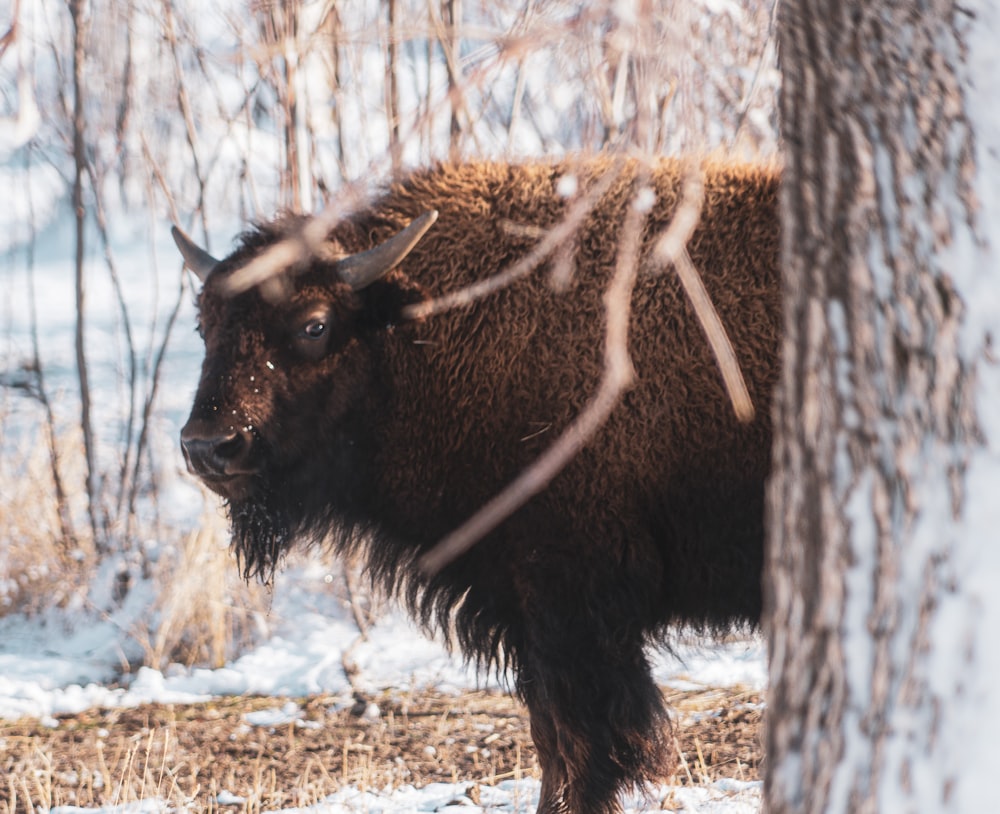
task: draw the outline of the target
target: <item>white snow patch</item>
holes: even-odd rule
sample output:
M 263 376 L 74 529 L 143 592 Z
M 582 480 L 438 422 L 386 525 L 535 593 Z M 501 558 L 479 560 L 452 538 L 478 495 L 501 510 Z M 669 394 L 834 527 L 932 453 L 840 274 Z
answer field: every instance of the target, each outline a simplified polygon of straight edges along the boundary
M 142 800 L 118 805 L 112 805 L 96 808 L 88 808 L 68 805 L 52 807 L 47 814 L 165 814 L 170 810 L 167 802 L 156 798 L 147 798 Z
M 342 655 L 350 647 L 350 661 L 359 671 L 355 681 L 362 691 L 375 693 L 385 689 L 408 690 L 430 686 L 444 692 L 458 692 L 471 688 L 503 689 L 495 676 L 480 673 L 449 652 L 440 640 L 428 638 L 399 611 L 389 612 L 371 627 L 367 640 L 361 640 L 349 613 L 331 596 L 309 589 L 324 584 L 321 579 L 304 579 L 301 573 L 287 573 L 278 578 L 271 616 L 272 634 L 221 669 L 172 667 L 165 672 L 143 666 L 133 676 L 117 679 L 120 652 L 117 627 L 111 623 L 82 619 L 79 630 L 8 617 L 0 627 L 0 717 L 10 719 L 74 714 L 92 707 L 130 707 L 145 703 L 193 703 L 224 695 L 255 695 L 283 697 L 349 693 L 352 689 L 344 673 Z M 651 652 L 654 679 L 665 686 L 699 688 L 736 686 L 763 689 L 766 684 L 764 643 L 756 636 L 715 645 L 709 642 L 675 644 L 670 651 Z
M 247 802 L 246 798 L 235 794 L 227 790 L 221 790 L 216 796 L 216 804 L 224 806 L 229 806 L 242 805 Z

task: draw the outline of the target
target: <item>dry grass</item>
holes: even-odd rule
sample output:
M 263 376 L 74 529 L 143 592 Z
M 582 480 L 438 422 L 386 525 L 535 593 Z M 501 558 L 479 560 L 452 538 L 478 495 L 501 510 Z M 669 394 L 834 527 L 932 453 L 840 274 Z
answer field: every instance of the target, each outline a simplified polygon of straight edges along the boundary
M 206 500 L 206 510 L 196 529 L 187 534 L 183 542 L 157 561 L 153 580 L 155 597 L 151 609 L 151 622 L 140 622 L 132 634 L 143 644 L 145 665 L 162 669 L 172 662 L 220 667 L 251 640 L 260 620 L 268 610 L 270 599 L 267 589 L 256 583 L 248 583 L 241 579 L 229 546 L 229 529 L 213 497 Z
M 298 723 L 251 727 L 246 714 L 282 705 L 268 698 L 227 698 L 207 704 L 184 706 L 162 705 L 90 712 L 61 718 L 54 729 L 34 721 L 0 724 L 0 814 L 30 814 L 56 805 L 103 806 L 158 798 L 169 808 L 198 812 L 216 812 L 220 791 L 240 796 L 245 802 L 225 807 L 227 811 L 255 812 L 311 804 L 348 785 L 370 790 L 442 782 L 467 784 L 467 795 L 475 802 L 479 787 L 512 778 L 539 777 L 523 707 L 504 694 L 472 691 L 460 696 L 431 693 L 386 695 L 360 700 L 353 709 L 341 709 L 336 698 L 320 696 L 299 701 Z M 678 785 L 706 784 L 722 777 L 758 780 L 761 764 L 761 698 L 750 692 L 718 690 L 667 693 L 680 718 L 674 729 L 680 756 L 675 774 L 663 782 Z M 382 713 L 372 721 L 358 714 L 373 700 Z
M 270 600 L 265 588 L 246 584 L 239 575 L 230 552 L 228 528 L 214 495 L 206 495 L 204 512 L 195 531 L 186 533 L 156 524 L 155 520 L 137 520 L 128 539 L 112 539 L 106 562 L 102 563 L 86 522 L 82 444 L 78 429 L 62 429 L 56 441 L 68 528 L 61 523 L 47 437 L 41 425 L 0 438 L 0 617 L 12 614 L 32 616 L 57 607 L 92 614 L 114 614 L 125 590 L 141 590 L 148 598 L 144 605 L 132 603 L 136 616 L 122 621 L 124 635 L 139 643 L 142 664 L 162 669 L 171 662 L 220 666 L 249 640 Z M 0 405 L 0 429 L 11 419 L 10 405 Z M 151 548 L 140 541 L 152 539 L 160 542 Z M 108 564 L 127 569 L 118 574 Z
M 121 583 L 131 590 L 143 590 L 150 599 L 127 624 L 124 634 L 139 643 L 142 664 L 160 669 L 172 662 L 219 667 L 250 639 L 271 599 L 261 585 L 245 583 L 239 576 L 229 549 L 229 533 L 214 500 L 210 501 L 196 531 L 167 533 L 182 539 L 177 545 L 159 544 L 155 558 L 135 564 L 136 556 L 121 556 L 119 561 L 132 563 L 128 581 Z M 68 541 L 61 535 L 46 452 L 34 447 L 20 457 L 5 459 L 0 481 L 0 617 L 13 613 L 30 616 L 55 608 L 70 608 L 93 614 L 114 613 L 115 604 L 103 605 L 122 585 L 101 588 L 101 579 L 121 580 L 103 567 L 91 541 L 84 535 Z M 156 536 L 153 530 L 145 529 L 141 536 Z
M 0 617 L 12 612 L 31 615 L 55 606 L 62 606 L 80 598 L 80 587 L 88 584 L 87 577 L 94 567 L 94 548 L 91 540 L 85 534 L 68 541 L 63 536 L 58 513 L 48 448 L 42 427 L 34 427 L 35 431 L 16 438 L 0 436 L 0 581 Z M 66 454 L 59 464 L 65 482 L 83 483 L 82 456 Z M 79 448 L 78 434 L 68 432 L 65 446 L 67 450 Z M 10 415 L 0 413 L 0 425 L 10 422 Z

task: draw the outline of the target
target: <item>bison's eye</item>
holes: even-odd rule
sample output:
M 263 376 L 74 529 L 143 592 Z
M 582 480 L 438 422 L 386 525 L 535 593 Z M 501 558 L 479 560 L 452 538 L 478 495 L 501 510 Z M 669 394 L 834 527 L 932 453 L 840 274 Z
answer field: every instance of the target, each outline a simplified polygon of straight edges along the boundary
M 326 332 L 327 326 L 325 321 L 319 319 L 309 320 L 302 329 L 301 334 L 304 338 L 316 340 L 322 338 Z
M 328 307 L 314 307 L 293 317 L 289 327 L 291 331 L 290 339 L 293 347 L 307 359 L 320 360 L 330 349 L 330 345 L 334 332 L 335 324 L 332 320 L 332 313 Z

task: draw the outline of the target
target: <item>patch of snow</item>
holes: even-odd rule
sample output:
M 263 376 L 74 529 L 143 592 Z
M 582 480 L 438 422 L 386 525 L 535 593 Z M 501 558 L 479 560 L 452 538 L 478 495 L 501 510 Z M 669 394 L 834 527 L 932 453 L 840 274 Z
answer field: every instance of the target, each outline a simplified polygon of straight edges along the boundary
M 216 804 L 223 806 L 229 806 L 242 805 L 247 802 L 246 798 L 232 793 L 226 790 L 221 790 L 216 796 Z
M 764 640 L 758 636 L 749 636 L 721 643 L 705 642 L 674 645 L 668 650 L 656 650 L 650 653 L 654 679 L 660 684 L 678 690 L 694 690 L 715 687 L 741 687 L 761 691 L 767 686 L 766 650 Z
M 417 812 L 447 812 L 467 814 L 483 814 L 487 812 L 502 812 L 506 814 L 529 814 L 536 808 L 540 784 L 534 780 L 506 780 L 494 786 L 477 786 L 476 803 L 471 799 L 470 790 L 475 783 L 434 783 L 419 789 L 409 785 L 379 791 L 345 788 L 311 806 L 280 810 L 284 813 L 307 814 L 413 814 Z M 760 809 L 761 783 L 726 780 L 702 787 L 656 786 L 627 796 L 622 803 L 625 814 L 639 814 L 661 810 L 696 811 L 705 814 L 756 814 Z
M 111 621 L 82 620 L 78 627 L 52 619 L 34 620 L 12 617 L 0 620 L 0 717 L 10 719 L 74 714 L 92 707 L 130 707 L 145 703 L 193 703 L 224 695 L 251 695 L 285 697 L 348 693 L 353 689 L 344 672 L 343 655 L 349 649 L 358 690 L 374 694 L 386 689 L 405 691 L 431 686 L 445 693 L 475 688 L 506 689 L 496 676 L 481 673 L 448 650 L 441 640 L 427 637 L 399 610 L 386 613 L 371 628 L 363 641 L 349 613 L 328 590 L 323 577 L 308 569 L 288 571 L 277 578 L 270 618 L 271 635 L 223 667 L 214 669 L 173 665 L 164 672 L 143 666 L 134 675 L 118 678 L 121 662 L 120 628 Z M 758 637 L 721 643 L 676 644 L 669 650 L 650 653 L 655 680 L 674 689 L 740 686 L 761 690 L 766 684 L 765 646 Z
M 168 804 L 164 801 L 157 798 L 147 798 L 142 800 L 118 805 L 113 805 L 96 808 L 89 808 L 66 805 L 67 806 L 55 806 L 48 810 L 49 814 L 166 814 L 169 810 Z
M 263 727 L 272 727 L 297 723 L 300 719 L 302 710 L 300 706 L 291 700 L 279 707 L 249 712 L 242 717 L 252 726 Z

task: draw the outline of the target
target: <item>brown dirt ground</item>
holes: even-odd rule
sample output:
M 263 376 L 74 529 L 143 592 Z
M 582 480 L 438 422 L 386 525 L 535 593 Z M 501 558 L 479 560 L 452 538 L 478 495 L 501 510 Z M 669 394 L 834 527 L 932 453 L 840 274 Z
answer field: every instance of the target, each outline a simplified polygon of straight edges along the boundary
M 195 705 L 150 705 L 132 709 L 95 710 L 58 718 L 58 727 L 48 727 L 37 721 L 0 722 L 0 814 L 26 814 L 64 804 L 92 807 L 156 797 L 190 812 L 218 812 L 220 790 L 245 798 L 245 803 L 223 807 L 230 813 L 313 804 L 348 783 L 371 788 L 442 781 L 469 783 L 468 796 L 475 800 L 478 787 L 510 778 L 539 776 L 523 707 L 505 694 L 475 691 L 458 696 L 426 692 L 417 694 L 387 694 L 360 702 L 355 709 L 337 709 L 337 699 L 326 695 L 297 700 L 305 725 L 250 726 L 244 716 L 251 711 L 280 707 L 285 702 L 271 698 L 227 698 Z M 666 693 L 678 716 L 674 734 L 681 756 L 674 776 L 663 781 L 679 784 L 702 783 L 725 777 L 758 780 L 762 761 L 761 736 L 762 699 L 756 693 L 731 690 Z M 372 699 L 379 705 L 380 715 L 372 721 L 357 714 Z

